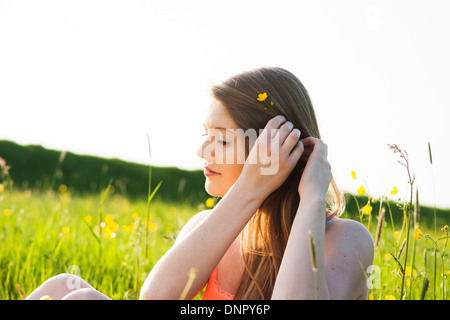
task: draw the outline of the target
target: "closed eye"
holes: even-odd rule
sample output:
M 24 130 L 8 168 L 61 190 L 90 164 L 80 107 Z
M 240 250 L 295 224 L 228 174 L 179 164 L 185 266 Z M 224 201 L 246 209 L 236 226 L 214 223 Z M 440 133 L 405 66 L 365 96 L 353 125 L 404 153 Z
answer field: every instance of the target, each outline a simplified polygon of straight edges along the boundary
M 227 145 L 229 142 L 219 139 L 217 139 L 217 142 L 222 144 L 223 145 Z M 205 132 L 200 136 L 208 136 L 208 132 L 206 129 Z M 221 135 L 222 137 L 222 134 Z

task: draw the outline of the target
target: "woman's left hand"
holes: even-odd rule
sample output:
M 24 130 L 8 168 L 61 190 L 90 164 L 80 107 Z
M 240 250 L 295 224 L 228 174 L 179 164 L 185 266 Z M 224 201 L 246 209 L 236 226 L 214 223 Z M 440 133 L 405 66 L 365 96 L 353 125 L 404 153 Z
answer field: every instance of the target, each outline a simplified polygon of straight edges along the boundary
M 299 184 L 298 191 L 301 198 L 303 197 L 318 196 L 325 200 L 327 191 L 331 181 L 332 176 L 331 171 L 331 166 L 327 159 L 327 146 L 319 138 L 310 137 L 300 140 L 303 143 L 304 151 L 301 158 L 306 162 L 306 166 L 304 170 Z

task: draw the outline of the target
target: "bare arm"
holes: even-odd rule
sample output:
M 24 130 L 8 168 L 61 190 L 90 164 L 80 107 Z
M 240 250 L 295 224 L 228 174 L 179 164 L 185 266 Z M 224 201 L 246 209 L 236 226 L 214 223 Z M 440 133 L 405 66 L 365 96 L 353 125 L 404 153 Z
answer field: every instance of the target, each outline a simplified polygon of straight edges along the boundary
M 292 226 L 290 235 L 276 281 L 273 292 L 272 299 L 330 299 L 325 275 L 324 258 L 325 218 L 325 200 L 318 198 L 313 198 L 301 200 L 295 219 Z M 314 240 L 315 254 L 316 265 L 317 265 L 316 277 L 314 277 L 310 245 L 309 232 L 311 232 Z
M 191 268 L 197 269 L 197 274 L 186 298 L 191 299 L 204 285 L 224 254 L 242 230 L 250 218 L 258 208 L 261 200 L 250 196 L 241 185 L 235 184 L 213 210 L 196 226 L 170 249 L 158 262 L 153 268 L 145 282 L 141 291 L 140 299 L 178 299 L 188 279 L 188 274 Z
M 197 269 L 197 274 L 186 298 L 189 299 L 200 290 L 227 250 L 268 195 L 282 184 L 293 169 L 301 154 L 298 141 L 300 136 L 299 132 L 293 131 L 293 123 L 286 123 L 285 117 L 277 116 L 269 121 L 265 128 L 266 130 L 257 140 L 247 159 L 258 160 L 259 151 L 267 154 L 277 154 L 280 168 L 274 175 L 262 175 L 260 171 L 262 166 L 260 162 L 246 162 L 238 179 L 215 208 L 191 230 L 183 233 L 182 237 L 158 262 L 151 271 L 142 288 L 140 299 L 178 299 L 182 292 L 188 279 L 188 273 L 191 268 Z M 277 135 L 272 135 L 272 129 L 277 129 Z
M 314 147 L 313 151 L 309 150 L 305 154 L 311 153 L 300 182 L 299 189 L 301 200 L 292 226 L 290 235 L 276 281 L 272 297 L 274 299 L 351 299 L 364 298 L 367 288 L 364 273 L 366 268 L 373 262 L 373 243 L 370 234 L 365 227 L 357 222 L 343 219 L 332 223 L 326 227 L 325 223 L 326 205 L 325 197 L 331 178 L 331 167 L 326 159 L 327 153 L 327 148 L 320 140 L 313 138 L 303 140 L 305 147 Z M 314 242 L 316 269 L 315 276 L 312 266 L 311 250 L 309 232 L 311 232 Z

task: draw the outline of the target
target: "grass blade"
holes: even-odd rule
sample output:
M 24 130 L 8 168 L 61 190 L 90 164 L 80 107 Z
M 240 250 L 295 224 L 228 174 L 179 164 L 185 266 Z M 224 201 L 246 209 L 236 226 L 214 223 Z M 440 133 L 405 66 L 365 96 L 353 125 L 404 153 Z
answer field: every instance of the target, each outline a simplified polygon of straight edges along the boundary
M 316 255 L 313 237 L 311 231 L 308 232 L 309 238 L 311 251 L 311 255 L 312 269 L 314 277 L 314 295 L 316 301 L 318 296 L 317 279 L 317 272 Z
M 394 259 L 397 263 L 399 265 L 402 276 L 404 276 L 405 272 L 403 267 L 401 263 L 397 258 L 392 252 L 389 252 L 389 253 Z
M 427 275 L 424 280 L 421 293 L 420 300 L 424 300 L 425 298 L 426 293 L 429 287 L 429 280 Z
M 179 300 L 185 300 L 186 297 L 192 285 L 194 280 L 196 277 L 198 270 L 195 268 L 191 268 L 188 274 L 188 280 L 180 296 Z

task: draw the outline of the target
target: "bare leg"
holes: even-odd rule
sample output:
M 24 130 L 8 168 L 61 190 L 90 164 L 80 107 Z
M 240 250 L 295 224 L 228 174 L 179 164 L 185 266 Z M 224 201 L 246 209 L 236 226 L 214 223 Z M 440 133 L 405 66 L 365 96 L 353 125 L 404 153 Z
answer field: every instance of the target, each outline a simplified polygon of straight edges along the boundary
M 51 299 L 55 300 L 59 300 L 71 293 L 78 290 L 86 288 L 90 289 L 94 289 L 91 285 L 84 280 L 77 276 L 72 274 L 63 273 L 51 278 L 47 280 L 30 294 L 26 298 L 26 300 L 38 300 L 45 295 L 50 296 Z
M 112 299 L 102 293 L 94 289 L 88 288 L 84 288 L 74 291 L 73 291 L 62 298 L 62 300 L 110 300 Z

